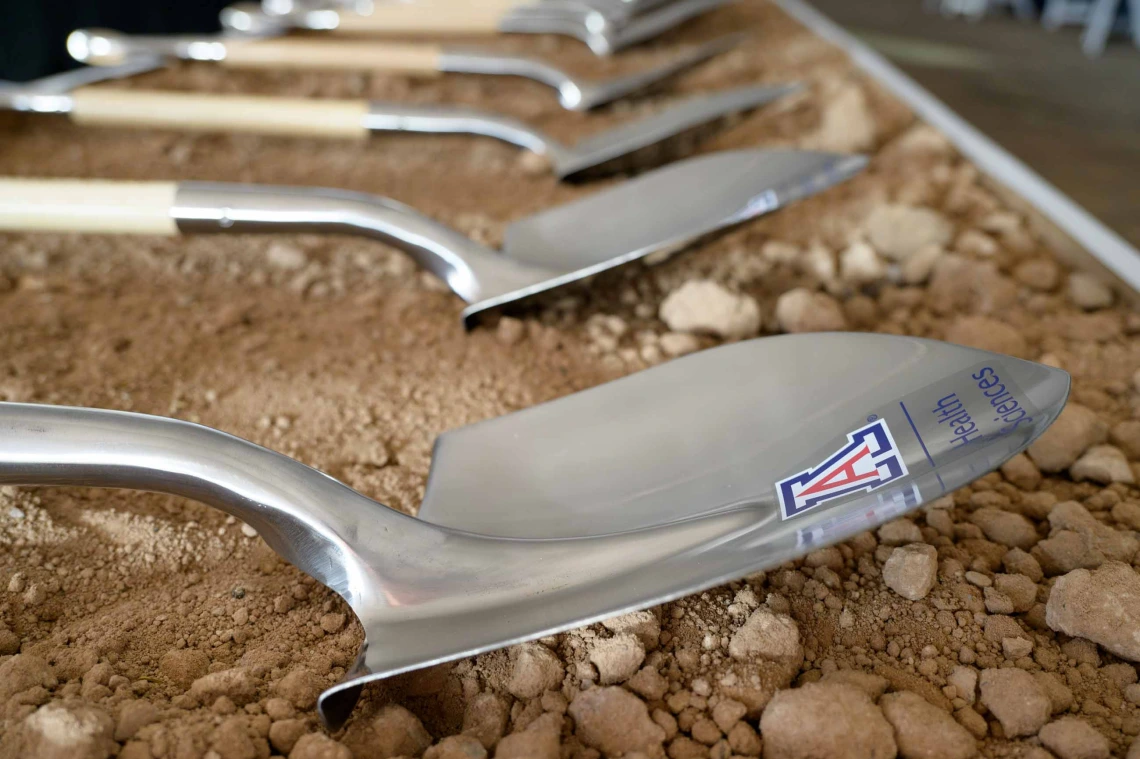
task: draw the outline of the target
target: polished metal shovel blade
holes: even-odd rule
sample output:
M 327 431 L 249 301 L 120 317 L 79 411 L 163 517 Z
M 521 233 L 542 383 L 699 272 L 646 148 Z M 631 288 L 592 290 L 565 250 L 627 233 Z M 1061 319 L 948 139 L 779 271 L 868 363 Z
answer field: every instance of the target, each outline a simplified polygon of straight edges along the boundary
M 1068 394 L 1069 376 L 1060 370 L 982 351 L 915 338 L 838 333 L 762 338 L 705 351 L 578 394 L 440 436 L 421 517 L 400 514 L 285 456 L 196 424 L 121 412 L 0 403 L 0 484 L 100 486 L 152 490 L 201 500 L 245 520 L 284 558 L 343 596 L 367 633 L 360 656 L 343 682 L 323 692 L 317 708 L 334 729 L 348 718 L 363 683 L 553 633 L 663 602 L 774 566 L 887 521 L 991 471 L 1033 441 L 1058 415 Z M 428 523 L 443 518 L 470 531 Z

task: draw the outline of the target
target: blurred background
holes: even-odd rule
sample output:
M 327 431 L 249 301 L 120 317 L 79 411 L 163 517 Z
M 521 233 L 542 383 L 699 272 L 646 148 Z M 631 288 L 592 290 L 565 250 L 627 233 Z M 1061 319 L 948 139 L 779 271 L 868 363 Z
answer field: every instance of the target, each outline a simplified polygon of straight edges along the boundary
M 1135 245 L 1140 244 L 1140 121 L 1140 0 L 811 0 L 814 6 L 874 47 L 971 122 L 1023 160 Z M 24 81 L 75 66 L 65 50 L 66 35 L 76 27 L 107 27 L 133 33 L 217 32 L 219 11 L 231 0 L 195 0 L 183 4 L 148 0 L 0 0 L 0 79 Z

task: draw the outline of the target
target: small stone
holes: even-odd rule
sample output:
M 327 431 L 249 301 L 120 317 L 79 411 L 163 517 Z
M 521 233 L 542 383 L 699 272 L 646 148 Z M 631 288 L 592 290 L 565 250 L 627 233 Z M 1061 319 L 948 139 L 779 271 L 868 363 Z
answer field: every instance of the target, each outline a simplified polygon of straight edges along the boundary
M 1074 698 L 1072 692 L 1065 684 L 1059 676 L 1051 672 L 1036 672 L 1032 675 L 1051 702 L 1051 712 L 1055 714 L 1067 711 L 1073 706 Z
M 429 748 L 423 755 L 423 759 L 487 759 L 487 750 L 473 737 L 462 735 L 454 735 L 443 739 L 437 744 Z
M 502 345 L 513 346 L 521 342 L 525 335 L 526 330 L 524 322 L 519 319 L 503 315 L 500 319 L 496 328 L 496 338 Z
M 619 756 L 636 751 L 652 754 L 660 751 L 665 738 L 665 731 L 651 719 L 645 703 L 632 694 L 617 686 L 592 688 L 578 693 L 570 704 L 569 713 L 576 723 L 575 732 L 581 742 L 609 756 Z
M 1111 517 L 1120 525 L 1128 529 L 1136 531 L 1140 531 L 1140 505 L 1127 501 L 1123 501 L 1112 508 Z M 0 653 L 5 652 L 0 647 Z
M 1000 722 L 1006 737 L 1013 738 L 1035 734 L 1047 721 L 1051 713 L 1051 702 L 1030 673 L 1020 669 L 1011 668 L 1007 669 L 987 669 L 982 671 L 980 677 L 981 701 Z
M 897 546 L 912 543 L 922 542 L 922 534 L 920 528 L 913 522 L 907 519 L 897 519 L 883 525 L 876 533 L 881 544 L 892 546 Z
M 1087 310 L 1093 310 L 1106 308 L 1112 305 L 1114 298 L 1112 290 L 1100 280 L 1091 275 L 1080 272 L 1075 272 L 1069 276 L 1067 296 L 1072 303 L 1078 307 Z
M 700 347 L 700 343 L 697 337 L 688 333 L 668 332 L 661 335 L 658 341 L 658 345 L 665 354 L 670 357 L 676 357 L 688 354 L 697 351 Z
M 1082 566 L 1097 566 L 1105 559 L 1130 562 L 1140 548 L 1140 540 L 1126 531 L 1117 530 L 1101 522 L 1080 504 L 1074 501 L 1067 501 L 1055 505 L 1050 511 L 1048 517 L 1049 522 L 1054 531 L 1052 540 L 1070 532 L 1075 533 L 1080 537 L 1082 546 L 1087 550 L 1095 553 L 1102 559 L 1096 563 Z
M 418 718 L 404 707 L 392 703 L 382 707 L 370 721 L 353 723 L 344 737 L 344 741 L 356 756 L 382 757 L 419 756 L 434 742 Z
M 1042 480 L 1041 472 L 1031 459 L 1024 453 L 1020 453 L 1010 459 L 1001 466 L 1002 475 L 1012 484 L 1023 490 L 1030 491 L 1035 490 Z
M 124 742 L 135 736 L 139 729 L 155 722 L 158 718 L 158 709 L 151 702 L 140 700 L 130 700 L 120 705 L 118 718 L 115 725 L 114 736 L 116 741 Z
M 947 679 L 947 683 L 954 686 L 959 695 L 968 705 L 972 705 L 976 699 L 976 694 L 978 675 L 977 671 L 971 667 L 959 665 L 954 667 Z
M 883 677 L 855 669 L 846 670 L 842 669 L 825 673 L 821 681 L 827 683 L 839 682 L 855 687 L 865 692 L 873 700 L 878 700 L 888 688 L 889 682 Z
M 320 625 L 323 631 L 328 634 L 335 634 L 344 628 L 347 620 L 346 614 L 342 613 L 330 613 L 322 615 L 320 621 Z
M 646 650 L 653 650 L 658 647 L 661 630 L 660 622 L 654 612 L 643 610 L 620 615 L 603 620 L 602 625 L 612 632 L 619 633 L 631 633 L 639 638 Z
M 112 718 L 101 710 L 89 705 L 64 706 L 56 701 L 41 707 L 23 720 L 17 728 L 17 749 L 11 756 L 32 757 L 39 759 L 105 759 L 117 752 L 117 745 L 113 737 L 114 728 Z
M 1018 281 L 1035 290 L 1049 292 L 1056 288 L 1060 275 L 1059 266 L 1050 258 L 1035 258 L 1020 262 L 1013 270 L 1013 277 Z
M 57 684 L 48 664 L 40 657 L 25 653 L 16 655 L 0 663 L 0 703 L 6 702 L 11 697 L 28 689 L 38 687 L 51 687 Z
M 904 759 L 967 759 L 977 752 L 975 738 L 945 711 L 931 704 L 916 693 L 904 691 L 883 696 L 880 703 L 883 713 L 894 729 L 899 752 Z
M 803 147 L 845 153 L 857 152 L 868 149 L 874 144 L 876 133 L 876 119 L 862 87 L 853 81 L 846 81 L 833 89 L 828 96 L 824 96 L 819 125 L 816 131 L 805 138 Z
M 1005 546 L 1028 549 L 1037 543 L 1039 538 L 1034 524 L 1023 515 L 992 507 L 983 507 L 970 514 L 969 520 L 980 527 L 988 539 Z
M 222 759 L 256 759 L 257 753 L 243 717 L 233 716 L 223 720 L 210 734 L 209 741 L 211 749 Z
M 1126 456 L 1117 448 L 1111 445 L 1098 445 L 1089 449 L 1069 469 L 1070 475 L 1077 481 L 1091 480 L 1105 485 L 1117 482 L 1132 484 L 1135 480 Z
M 1077 569 L 1057 579 L 1050 594 L 1046 607 L 1046 622 L 1051 629 L 1071 636 L 1089 639 L 1123 658 L 1133 661 L 1140 661 L 1140 576 L 1129 565 L 1110 560 L 1097 570 Z
M 1082 719 L 1074 717 L 1065 717 L 1044 726 L 1037 735 L 1043 744 L 1061 759 L 1107 759 L 1110 755 L 1110 747 L 1106 738 Z
M 932 546 L 924 544 L 915 543 L 895 548 L 884 565 L 882 575 L 884 582 L 889 588 L 908 600 L 916 601 L 925 597 L 935 585 L 937 578 L 937 550 Z
M 240 529 L 241 533 L 245 536 L 251 538 L 257 537 L 258 534 L 255 528 L 248 524 L 242 523 Z
M 1140 421 L 1134 420 L 1124 420 L 1113 426 L 1110 432 L 1110 441 L 1121 449 L 1128 458 L 1134 460 L 1140 460 Z
M 206 654 L 201 651 L 187 648 L 172 650 L 163 655 L 159 663 L 159 670 L 162 675 L 173 684 L 183 689 L 188 688 L 196 680 L 206 674 L 209 664 L 209 659 Z
M 900 268 L 900 272 L 905 283 L 912 285 L 922 284 L 927 281 L 938 264 L 939 260 L 945 253 L 944 249 L 938 245 L 926 245 L 902 262 Z
M 1002 561 L 1003 567 L 1010 573 L 1024 576 L 1034 583 L 1040 582 L 1044 577 L 1044 573 L 1038 561 L 1030 554 L 1021 549 L 1014 548 L 1004 555 Z
M 825 293 L 815 292 L 806 288 L 796 288 L 780 295 L 776 302 L 775 315 L 780 328 L 787 333 L 838 331 L 846 330 L 848 326 L 845 316 L 839 302 Z
M 276 683 L 275 692 L 301 710 L 307 710 L 314 706 L 319 695 L 324 686 L 322 679 L 306 668 L 295 668 Z
M 978 740 L 984 739 L 988 732 L 988 725 L 985 719 L 975 710 L 967 706 L 959 709 L 954 712 L 954 719 Z
M 792 617 L 774 613 L 765 607 L 753 612 L 744 624 L 731 637 L 728 650 L 731 657 L 738 660 L 745 660 L 755 657 L 793 665 L 798 668 L 803 658 L 803 651 L 798 627 Z
M 855 241 L 839 254 L 839 271 L 840 277 L 844 282 L 857 286 L 878 282 L 886 277 L 887 269 L 885 264 L 871 245 L 863 241 Z
M 896 261 L 904 261 L 926 246 L 932 245 L 945 247 L 953 237 L 955 227 L 944 215 L 930 208 L 899 205 L 884 205 L 876 208 L 866 220 L 866 229 L 870 242 L 883 256 Z
M 1028 348 L 1022 333 L 1007 324 L 996 319 L 984 316 L 960 316 L 953 321 L 946 331 L 945 338 L 948 342 L 1007 355 L 1023 358 L 1028 355 Z
M 303 268 L 307 262 L 307 256 L 303 251 L 291 245 L 283 243 L 272 243 L 266 253 L 267 262 L 271 267 L 287 271 L 296 271 Z
M 23 572 L 16 572 L 10 577 L 7 588 L 8 592 L 16 594 L 23 593 L 27 586 L 27 575 Z
M 189 689 L 190 695 L 195 697 L 202 703 L 212 703 L 220 696 L 226 696 L 236 704 L 240 706 L 253 701 L 257 695 L 257 684 L 246 670 L 242 668 L 235 668 L 207 674 L 193 681 Z
M 495 759 L 560 759 L 561 718 L 559 715 L 547 713 L 530 723 L 525 730 L 504 737 L 499 743 L 495 753 Z
M 997 574 L 994 578 L 994 589 L 1010 599 L 1013 607 L 1013 613 L 1025 613 L 1036 603 L 1037 587 L 1035 582 L 1028 577 L 1018 574 Z
M 1031 655 L 1034 646 L 1031 640 L 1022 637 L 1002 638 L 1002 650 L 1006 658 L 1014 660 Z
M 822 756 L 840 759 L 856 758 L 893 759 L 897 752 L 893 729 L 881 711 L 863 691 L 842 683 L 808 683 L 801 687 L 777 692 L 764 709 L 760 724 L 764 747 L 764 754 L 767 759 L 817 759 Z
M 300 737 L 288 755 L 289 759 L 352 759 L 353 755 L 348 747 L 329 737 L 318 733 L 310 733 Z
M 723 699 L 712 709 L 712 714 L 713 720 L 721 731 L 728 734 L 738 721 L 744 718 L 747 712 L 747 707 L 743 704 L 737 701 L 730 699 Z
M 1077 403 L 1069 402 L 1055 421 L 1028 449 L 1028 455 L 1043 472 L 1054 473 L 1066 470 L 1090 447 L 1103 442 L 1107 438 L 1108 427 L 1093 411 Z
M 504 734 L 509 717 L 508 707 L 502 698 L 491 692 L 484 692 L 477 695 L 468 703 L 463 720 L 463 733 L 475 737 L 488 750 L 494 748 Z
M 674 332 L 707 333 L 726 339 L 736 339 L 756 336 L 762 323 L 759 305 L 750 296 L 732 293 L 717 283 L 707 280 L 691 280 L 669 294 L 661 304 L 659 315 L 662 321 Z
M 668 691 L 669 682 L 655 669 L 646 665 L 625 683 L 627 688 L 649 700 L 660 700 Z
M 518 698 L 527 699 L 540 696 L 544 691 L 560 687 L 564 674 L 563 665 L 551 650 L 538 643 L 526 643 L 512 649 L 513 666 L 507 688 L 510 693 Z
M 278 697 L 274 697 L 266 700 L 264 704 L 264 712 L 274 721 L 289 719 L 295 716 L 296 711 L 292 704 L 286 699 Z
M 4 656 L 13 655 L 19 653 L 21 645 L 20 638 L 13 632 L 4 627 L 0 627 L 0 656 Z
M 599 682 L 603 685 L 610 685 L 624 682 L 634 675 L 641 666 L 646 654 L 645 648 L 640 639 L 631 633 L 623 633 L 610 638 L 596 641 L 590 650 L 589 659 L 597 668 L 599 675 Z
M 732 751 L 739 756 L 748 757 L 760 757 L 762 750 L 763 744 L 755 729 L 746 722 L 737 722 L 728 734 L 728 744 Z

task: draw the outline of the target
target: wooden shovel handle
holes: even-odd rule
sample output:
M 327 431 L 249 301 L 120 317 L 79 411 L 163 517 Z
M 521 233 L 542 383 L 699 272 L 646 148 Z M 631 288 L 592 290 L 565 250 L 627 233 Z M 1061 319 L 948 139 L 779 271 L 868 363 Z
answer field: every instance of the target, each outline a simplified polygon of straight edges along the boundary
M 81 124 L 161 128 L 194 131 L 238 132 L 271 135 L 311 136 L 341 138 L 362 138 L 368 135 L 362 121 L 369 107 L 366 101 L 199 94 L 126 90 L 99 88 L 81 88 L 72 93 L 73 102 L 72 119 Z
M 377 71 L 411 73 L 423 75 L 438 75 L 441 47 L 431 44 L 406 44 L 320 39 L 252 39 L 227 41 L 223 65 L 234 68 L 259 68 L 349 71 Z
M 0 230 L 25 231 L 123 233 L 178 235 L 178 229 L 172 214 L 176 189 L 176 183 L 154 182 L 123 182 L 95 180 L 37 179 L 0 178 Z
M 334 31 L 349 34 L 371 33 L 376 34 L 428 35 L 445 34 L 492 34 L 498 32 L 506 8 L 498 2 L 464 4 L 444 1 L 440 2 L 409 2 L 377 3 L 370 14 L 363 15 L 344 12 L 340 14 L 338 24 Z

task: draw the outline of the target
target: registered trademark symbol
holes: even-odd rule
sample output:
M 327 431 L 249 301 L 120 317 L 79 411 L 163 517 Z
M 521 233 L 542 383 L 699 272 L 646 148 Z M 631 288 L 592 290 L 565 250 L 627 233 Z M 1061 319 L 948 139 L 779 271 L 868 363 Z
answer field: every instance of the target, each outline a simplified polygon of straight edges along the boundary
M 878 414 L 872 414 L 866 418 L 868 422 L 872 422 L 874 421 L 878 418 Z

